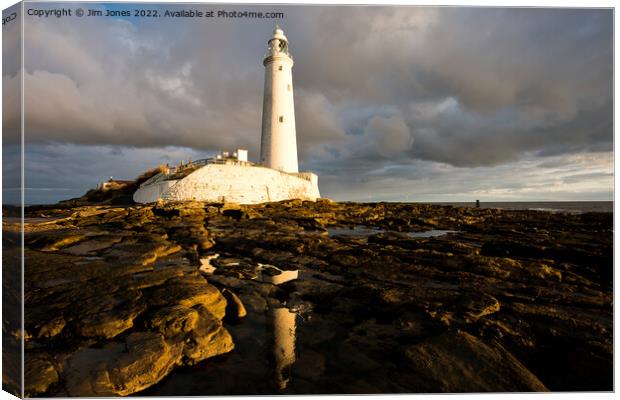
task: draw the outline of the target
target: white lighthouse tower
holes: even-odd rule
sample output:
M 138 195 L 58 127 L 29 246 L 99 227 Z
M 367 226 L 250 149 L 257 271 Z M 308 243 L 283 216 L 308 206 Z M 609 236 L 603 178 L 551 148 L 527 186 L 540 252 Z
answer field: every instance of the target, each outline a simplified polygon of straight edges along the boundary
M 294 63 L 289 51 L 288 41 L 282 30 L 277 25 L 268 43 L 268 52 L 263 62 L 265 69 L 265 74 L 262 125 L 261 148 L 260 161 L 263 166 L 289 173 L 298 173 L 298 165 L 294 105 L 293 93 L 292 68 Z

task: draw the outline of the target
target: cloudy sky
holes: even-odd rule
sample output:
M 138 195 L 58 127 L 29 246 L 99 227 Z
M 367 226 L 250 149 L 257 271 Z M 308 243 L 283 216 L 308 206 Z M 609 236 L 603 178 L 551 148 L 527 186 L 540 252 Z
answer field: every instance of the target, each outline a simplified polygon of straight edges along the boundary
M 295 62 L 293 75 L 300 168 L 318 173 L 321 195 L 338 200 L 439 201 L 611 200 L 613 195 L 613 15 L 611 10 L 472 8 L 283 6 L 157 5 L 159 11 L 185 9 L 284 12 L 282 19 L 170 18 L 43 18 L 26 16 L 24 81 L 27 203 L 48 203 L 80 195 L 106 178 L 130 179 L 154 165 L 208 157 L 222 149 L 249 148 L 251 160 L 257 160 L 259 154 L 265 45 L 276 22 L 285 30 Z M 3 86 L 14 87 L 20 81 L 19 62 L 3 63 Z M 4 106 L 6 132 L 19 125 L 19 110 Z M 68 4 L 66 8 L 136 9 L 127 3 L 101 6 Z M 31 3 L 27 8 L 61 7 Z M 5 49 L 18 48 L 9 44 L 5 27 Z M 13 136 L 4 134 L 5 147 Z

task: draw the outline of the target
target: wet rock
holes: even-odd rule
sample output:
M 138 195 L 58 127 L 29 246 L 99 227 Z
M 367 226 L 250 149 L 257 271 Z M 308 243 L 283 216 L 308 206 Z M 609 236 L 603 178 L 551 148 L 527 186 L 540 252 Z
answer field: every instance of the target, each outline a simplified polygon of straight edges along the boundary
M 150 300 L 150 304 L 159 306 L 162 305 L 174 304 L 189 307 L 201 305 L 217 318 L 221 319 L 225 316 L 226 300 L 217 288 L 207 283 L 205 279 L 199 276 L 186 276 L 181 278 L 174 278 L 166 282 L 164 286 L 156 290 L 152 295 Z
M 337 351 L 336 356 L 342 365 L 352 369 L 356 373 L 371 373 L 379 370 L 383 367 L 381 361 L 372 357 L 366 352 L 367 347 L 355 340 L 347 340 L 341 344 Z
M 39 338 L 50 338 L 60 334 L 66 325 L 66 322 L 63 316 L 56 316 L 42 326 L 39 330 L 37 336 Z
M 169 279 L 184 276 L 185 265 L 176 265 L 175 264 L 145 272 L 132 274 L 128 287 L 135 289 L 144 289 L 156 286 L 160 286 Z
M 122 396 L 137 392 L 161 380 L 179 360 L 180 354 L 179 348 L 168 346 L 161 335 L 153 333 L 136 332 L 128 336 L 125 343 L 112 342 L 101 348 L 88 348 L 80 350 L 67 359 L 65 366 L 65 376 L 67 392 L 71 396 L 89 397 L 94 396 Z
M 235 319 L 239 319 L 244 317 L 248 314 L 243 303 L 239 297 L 235 293 L 228 289 L 225 288 L 221 291 L 227 301 L 226 316 Z
M 452 322 L 457 319 L 461 319 L 465 323 L 470 323 L 478 321 L 481 318 L 500 311 L 500 304 L 498 300 L 492 296 L 482 293 L 471 292 L 473 293 L 466 293 L 457 297 L 452 304 L 446 305 L 447 313 L 442 313 L 442 319 Z
M 83 316 L 76 322 L 76 331 L 80 336 L 89 337 L 99 337 L 112 338 L 133 326 L 133 321 L 146 307 L 141 292 L 134 290 L 128 290 L 123 292 L 86 299 L 74 305 L 74 312 L 78 315 Z
M 128 309 L 117 308 L 99 313 L 86 316 L 79 321 L 76 326 L 76 331 L 78 335 L 85 337 L 95 337 L 112 338 L 132 327 L 134 319 L 146 308 L 143 304 L 137 307 Z
M 172 244 L 156 236 L 150 237 L 146 236 L 141 238 L 136 238 L 135 242 L 126 241 L 112 248 L 108 251 L 103 252 L 102 255 L 110 262 L 119 261 L 123 264 L 134 264 L 138 266 L 147 266 L 154 263 L 158 259 L 175 253 L 181 250 L 180 245 Z
M 68 254 L 77 255 L 87 255 L 92 254 L 98 251 L 106 249 L 112 247 L 113 245 L 122 241 L 121 237 L 108 236 L 108 237 L 83 241 L 76 245 L 65 248 L 61 251 Z
M 265 296 L 261 295 L 258 291 L 251 290 L 251 291 L 245 293 L 241 293 L 240 296 L 243 302 L 251 312 L 260 313 L 265 313 L 268 309 L 268 303 Z
M 326 367 L 326 363 L 325 356 L 319 352 L 313 351 L 304 351 L 294 365 L 294 375 L 307 379 L 316 379 L 325 373 Z
M 208 282 L 217 284 L 220 287 L 226 287 L 234 289 L 238 289 L 242 287 L 247 287 L 248 283 L 242 279 L 235 277 L 220 275 L 211 275 L 207 277 Z
M 185 363 L 192 364 L 214 356 L 226 353 L 234 349 L 234 345 L 232 338 L 228 332 L 222 325 L 221 320 L 214 316 L 204 307 L 198 305 L 197 309 L 199 313 L 198 322 L 195 328 L 191 331 L 188 342 L 183 349 L 183 353 L 186 358 Z
M 45 393 L 51 385 L 55 384 L 58 380 L 59 376 L 53 361 L 49 355 L 42 353 L 32 353 L 34 354 L 29 354 L 25 357 L 24 372 L 24 392 L 27 397 L 29 397 Z
M 66 232 L 61 231 L 54 234 L 49 234 L 41 236 L 34 236 L 32 239 L 28 240 L 28 245 L 33 248 L 37 248 L 42 251 L 51 252 L 56 251 L 65 247 L 70 246 L 86 239 L 88 236 L 82 233 Z
M 526 368 L 513 356 L 500 346 L 487 344 L 471 335 L 463 332 L 455 332 L 441 335 L 410 347 L 406 351 L 406 357 L 411 363 L 412 368 L 426 381 L 428 386 L 432 391 L 443 392 L 498 392 L 511 391 L 530 392 L 547 391 L 546 387 Z
M 179 305 L 175 306 L 158 309 L 149 319 L 147 323 L 148 327 L 162 333 L 166 338 L 192 331 L 197 325 L 199 317 L 199 313 L 195 309 Z

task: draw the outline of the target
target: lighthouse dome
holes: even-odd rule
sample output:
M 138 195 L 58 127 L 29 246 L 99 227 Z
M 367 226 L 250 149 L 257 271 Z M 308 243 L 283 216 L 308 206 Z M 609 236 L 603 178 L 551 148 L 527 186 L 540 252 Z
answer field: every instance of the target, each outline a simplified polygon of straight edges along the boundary
M 288 42 L 288 40 L 284 34 L 283 30 L 278 26 L 276 24 L 276 26 L 273 32 L 273 35 L 270 40 L 277 39 L 283 40 Z

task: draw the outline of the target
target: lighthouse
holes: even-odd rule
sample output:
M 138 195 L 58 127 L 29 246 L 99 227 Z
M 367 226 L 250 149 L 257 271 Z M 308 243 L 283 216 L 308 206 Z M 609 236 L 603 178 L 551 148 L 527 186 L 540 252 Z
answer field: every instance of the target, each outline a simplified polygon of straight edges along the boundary
M 289 51 L 289 45 L 288 40 L 281 29 L 277 25 L 268 43 L 268 51 L 263 61 L 265 71 L 260 162 L 265 167 L 289 173 L 298 173 L 298 167 L 296 133 L 293 92 L 292 69 L 294 63 Z
M 260 165 L 249 162 L 247 150 L 239 149 L 233 152 L 224 151 L 212 158 L 199 160 L 166 168 L 141 184 L 132 197 L 136 203 L 147 203 L 163 201 L 199 201 L 225 203 L 254 204 L 292 199 L 300 199 L 306 201 L 315 201 L 320 198 L 317 174 L 308 171 L 298 172 L 298 165 L 292 75 L 293 60 L 289 52 L 288 41 L 282 30 L 277 25 L 268 43 L 268 51 L 263 62 L 265 69 Z M 277 356 L 279 386 L 286 386 L 286 370 L 295 359 L 289 341 L 282 341 L 283 345 L 275 348 L 283 357 Z M 286 327 L 281 331 L 291 330 L 288 317 L 283 319 L 278 316 L 275 323 L 281 319 Z

